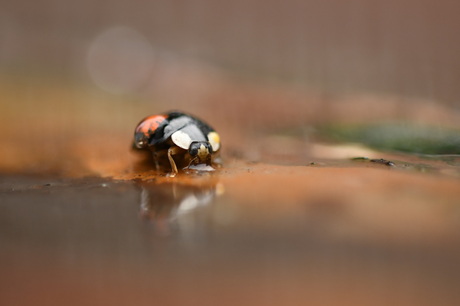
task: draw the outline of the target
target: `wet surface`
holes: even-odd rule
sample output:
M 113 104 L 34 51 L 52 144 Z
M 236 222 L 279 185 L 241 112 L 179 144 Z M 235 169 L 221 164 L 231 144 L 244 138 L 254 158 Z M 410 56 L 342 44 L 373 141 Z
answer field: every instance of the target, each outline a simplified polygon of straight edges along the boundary
M 82 178 L 78 179 L 2 175 L 0 182 L 0 240 L 2 247 L 0 263 L 3 272 L 0 281 L 2 303 L 6 305 L 26 305 L 38 300 L 47 301 L 46 305 L 97 305 L 109 303 L 119 305 L 134 302 L 139 305 L 162 304 L 210 304 L 231 305 L 242 303 L 277 305 L 281 303 L 294 304 L 299 301 L 323 304 L 406 304 L 429 305 L 440 303 L 453 306 L 460 296 L 457 287 L 459 281 L 460 231 L 460 180 L 438 174 L 419 174 L 378 163 L 370 163 L 365 166 L 336 166 L 324 161 L 322 166 L 279 166 L 233 160 L 220 170 L 210 173 L 183 174 L 173 178 L 149 172 L 135 179 Z

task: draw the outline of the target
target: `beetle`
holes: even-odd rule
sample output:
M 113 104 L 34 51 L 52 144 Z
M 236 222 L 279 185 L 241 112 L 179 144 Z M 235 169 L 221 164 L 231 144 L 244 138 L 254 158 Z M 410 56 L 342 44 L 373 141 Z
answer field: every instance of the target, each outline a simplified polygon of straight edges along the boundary
M 173 111 L 162 114 L 147 116 L 135 127 L 134 136 L 133 148 L 139 150 L 151 150 L 157 170 L 159 170 L 159 163 L 162 157 L 166 154 L 174 176 L 178 171 L 177 163 L 189 166 L 200 164 L 211 165 L 221 146 L 219 134 L 209 125 L 203 121 L 191 115 L 177 111 Z

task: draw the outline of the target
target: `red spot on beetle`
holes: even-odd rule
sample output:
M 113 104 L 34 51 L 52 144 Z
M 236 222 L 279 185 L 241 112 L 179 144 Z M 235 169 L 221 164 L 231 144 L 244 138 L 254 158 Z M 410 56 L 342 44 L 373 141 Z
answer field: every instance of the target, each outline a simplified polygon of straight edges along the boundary
M 136 133 L 141 133 L 147 136 L 148 136 L 149 132 L 151 132 L 155 131 L 158 127 L 166 118 L 166 116 L 162 115 L 153 115 L 143 119 L 138 125 L 135 130 Z

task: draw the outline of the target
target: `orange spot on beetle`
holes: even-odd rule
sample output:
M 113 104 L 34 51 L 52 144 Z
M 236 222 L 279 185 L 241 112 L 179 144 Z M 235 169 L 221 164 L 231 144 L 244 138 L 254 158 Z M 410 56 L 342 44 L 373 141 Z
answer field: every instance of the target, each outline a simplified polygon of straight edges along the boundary
M 140 122 L 136 128 L 135 132 L 138 133 L 142 133 L 148 137 L 149 131 L 155 131 L 158 127 L 166 118 L 166 116 L 162 115 L 153 115 L 145 118 Z

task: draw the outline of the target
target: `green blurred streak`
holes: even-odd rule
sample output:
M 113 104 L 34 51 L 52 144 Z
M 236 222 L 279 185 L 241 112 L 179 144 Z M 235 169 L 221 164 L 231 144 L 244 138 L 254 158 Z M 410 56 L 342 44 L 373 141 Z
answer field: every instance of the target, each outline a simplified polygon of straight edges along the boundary
M 379 123 L 381 124 L 361 125 L 338 125 L 326 126 L 319 129 L 320 135 L 330 139 L 346 142 L 358 142 L 377 149 L 389 151 L 397 151 L 422 154 L 460 154 L 460 130 L 420 125 L 399 123 Z

